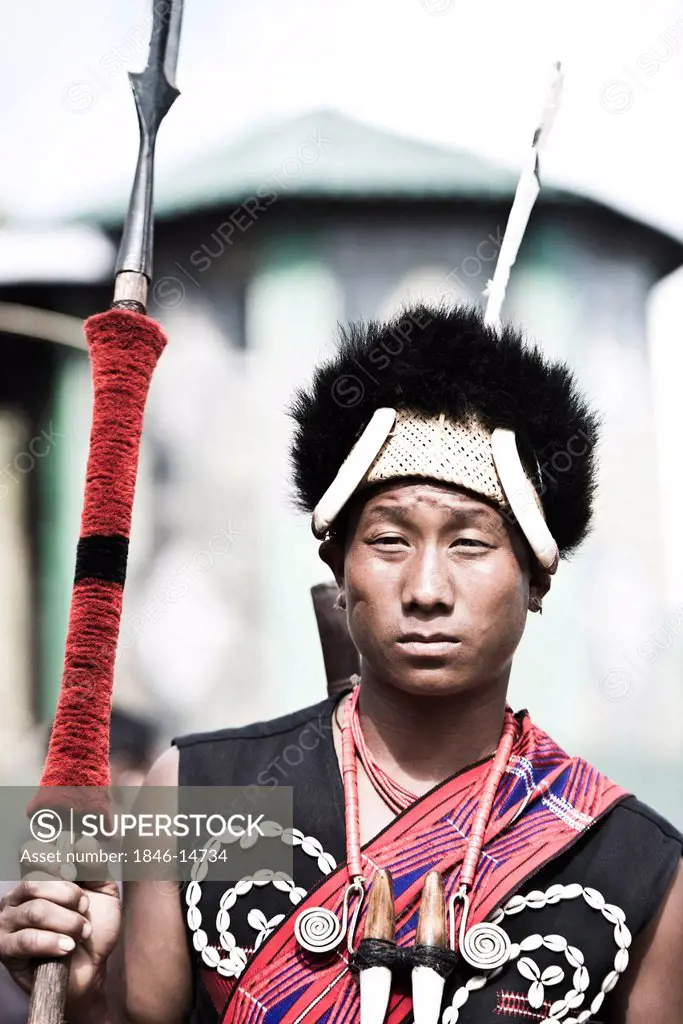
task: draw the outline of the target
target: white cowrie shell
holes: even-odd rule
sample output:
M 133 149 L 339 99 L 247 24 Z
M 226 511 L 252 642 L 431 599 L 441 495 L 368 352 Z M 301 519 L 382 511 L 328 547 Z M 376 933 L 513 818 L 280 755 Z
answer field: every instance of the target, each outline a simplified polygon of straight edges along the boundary
M 540 981 L 545 985 L 550 985 L 559 984 L 564 978 L 564 972 L 562 968 L 556 965 L 552 965 L 543 970 Z
M 458 990 L 453 997 L 452 1004 L 454 1008 L 459 1010 L 463 1006 L 467 1000 L 469 994 L 466 988 L 464 986 Z
M 282 826 L 278 822 L 272 821 L 266 821 L 259 824 L 259 828 L 264 837 L 277 837 L 281 835 L 283 830 Z
M 612 970 L 602 982 L 601 990 L 606 994 L 613 990 L 619 978 L 619 972 Z
M 605 904 L 603 911 L 604 916 L 612 923 L 618 923 L 616 922 L 625 923 L 625 913 L 621 908 L 613 904 Z
M 589 975 L 585 966 L 581 966 L 576 969 L 573 978 L 573 988 L 580 992 L 585 992 L 589 984 Z
M 574 989 L 570 989 L 565 995 L 564 999 L 570 1009 L 574 1009 L 581 1005 L 584 999 L 584 995 L 582 992 L 578 992 Z
M 233 887 L 224 893 L 220 901 L 220 907 L 227 910 L 231 909 L 235 904 L 237 900 L 237 895 Z
M 569 945 L 567 946 L 566 955 L 567 959 L 573 967 L 578 967 L 584 965 L 584 957 L 582 952 L 576 947 Z
M 252 877 L 254 884 L 259 885 L 269 884 L 273 879 L 274 873 L 271 869 L 263 868 L 255 872 Z
M 277 890 L 284 892 L 288 892 L 293 886 L 293 881 L 283 872 L 279 872 L 274 877 L 272 883 Z
M 194 932 L 199 928 L 202 922 L 202 915 L 197 906 L 193 906 L 187 909 L 187 919 L 190 930 Z
M 194 880 L 189 883 L 186 894 L 186 903 L 190 906 L 194 906 L 198 904 L 201 898 L 201 886 Z
M 591 1004 L 590 1009 L 592 1014 L 597 1013 L 600 1009 L 604 1000 L 605 996 L 604 992 L 599 992 L 594 998 Z
M 535 962 L 531 958 L 523 957 L 518 960 L 517 967 L 520 974 L 528 980 L 535 982 L 540 978 L 540 971 Z
M 546 901 L 549 903 L 558 903 L 562 897 L 564 890 L 564 886 L 561 884 L 553 884 L 546 891 Z
M 303 851 L 308 855 L 317 857 L 322 851 L 322 847 L 320 843 L 312 837 L 306 837 L 301 844 Z
M 544 997 L 544 992 L 543 985 L 538 981 L 534 981 L 530 986 L 527 998 L 530 1006 L 535 1009 L 537 1009 L 543 1005 Z
M 217 950 L 216 950 L 211 947 L 208 947 L 202 950 L 202 958 L 207 965 L 211 967 L 217 967 L 220 961 L 220 955 Z
M 205 878 L 208 873 L 209 867 L 209 862 L 208 858 L 204 858 L 198 865 L 196 869 L 193 873 L 197 882 L 201 883 Z
M 629 960 L 629 954 L 627 949 L 621 947 L 618 951 L 615 957 L 614 968 L 617 972 L 622 973 L 627 967 Z
M 223 976 L 228 977 L 234 977 L 237 972 L 237 968 L 230 961 L 224 960 L 219 962 L 219 963 L 216 967 L 217 972 Z
M 232 960 L 236 963 L 242 968 L 245 966 L 247 958 L 246 954 L 240 947 L 235 947 L 231 952 L 230 956 Z
M 600 910 L 605 906 L 605 900 L 601 893 L 592 888 L 586 887 L 584 889 L 584 898 L 589 905 L 595 909 Z
M 247 921 L 250 926 L 256 930 L 260 931 L 267 927 L 267 919 L 261 910 L 257 908 L 253 908 L 248 912 Z
M 466 988 L 470 991 L 476 991 L 482 988 L 486 985 L 488 978 L 484 975 L 473 975 L 466 983 Z

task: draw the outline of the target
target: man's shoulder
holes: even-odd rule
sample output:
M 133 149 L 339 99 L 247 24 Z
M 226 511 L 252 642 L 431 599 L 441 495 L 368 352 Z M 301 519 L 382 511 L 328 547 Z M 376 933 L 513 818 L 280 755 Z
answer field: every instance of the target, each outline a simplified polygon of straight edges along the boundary
M 669 841 L 679 845 L 683 849 L 683 835 L 671 822 L 650 806 L 632 795 L 630 795 L 618 802 L 606 820 L 611 821 L 612 826 L 624 830 L 625 834 L 638 834 L 654 840 Z
M 175 737 L 171 742 L 178 747 L 183 747 L 229 741 L 252 740 L 278 736 L 302 729 L 312 722 L 320 722 L 330 717 L 340 695 L 334 695 L 313 705 L 270 720 L 260 721 L 243 726 L 190 734 Z

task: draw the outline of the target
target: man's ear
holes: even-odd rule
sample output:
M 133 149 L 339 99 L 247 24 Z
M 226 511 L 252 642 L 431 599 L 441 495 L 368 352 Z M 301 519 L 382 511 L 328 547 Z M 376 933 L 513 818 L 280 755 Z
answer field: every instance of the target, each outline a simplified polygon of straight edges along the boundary
M 529 586 L 529 601 L 530 607 L 534 606 L 540 608 L 543 598 L 549 591 L 551 584 L 551 576 L 536 562 L 531 572 Z
M 335 577 L 336 582 L 341 591 L 344 584 L 344 553 L 342 545 L 338 542 L 330 539 L 325 539 L 320 545 L 318 550 L 319 556 L 329 567 L 332 571 Z

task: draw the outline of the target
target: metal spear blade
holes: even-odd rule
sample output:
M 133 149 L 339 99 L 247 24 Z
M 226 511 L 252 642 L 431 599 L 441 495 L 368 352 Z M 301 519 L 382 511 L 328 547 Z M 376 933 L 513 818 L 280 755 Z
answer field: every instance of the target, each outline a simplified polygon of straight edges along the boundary
M 153 134 L 179 93 L 175 84 L 180 32 L 182 20 L 183 0 L 153 0 L 153 23 L 147 65 L 143 71 L 128 74 L 143 122 L 147 131 Z
M 140 145 L 134 180 L 116 265 L 115 304 L 145 311 L 147 287 L 152 278 L 154 149 L 159 125 L 179 94 L 175 81 L 182 16 L 183 0 L 153 0 L 153 21 L 147 65 L 142 72 L 128 73 L 137 109 L 140 132 Z
M 166 77 L 170 84 L 175 87 L 175 78 L 177 67 L 179 45 L 183 11 L 183 0 L 175 0 L 172 5 L 164 66 Z

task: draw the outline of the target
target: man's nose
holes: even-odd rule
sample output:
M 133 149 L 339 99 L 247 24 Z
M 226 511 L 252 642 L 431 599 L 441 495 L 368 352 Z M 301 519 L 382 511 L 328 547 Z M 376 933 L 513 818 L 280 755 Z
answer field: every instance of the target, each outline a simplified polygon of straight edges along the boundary
M 452 606 L 454 598 L 454 589 L 450 562 L 447 557 L 434 550 L 427 550 L 412 559 L 407 569 L 404 591 L 404 603 L 426 609 L 436 606 Z

